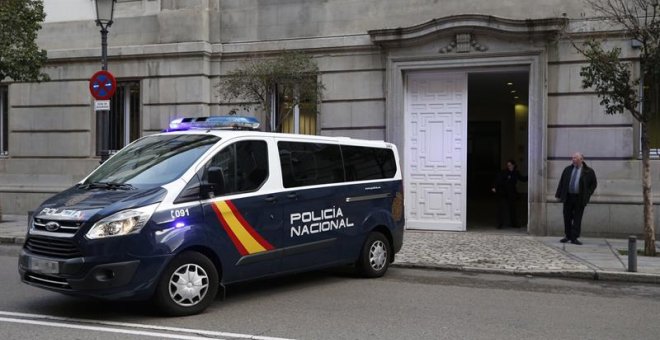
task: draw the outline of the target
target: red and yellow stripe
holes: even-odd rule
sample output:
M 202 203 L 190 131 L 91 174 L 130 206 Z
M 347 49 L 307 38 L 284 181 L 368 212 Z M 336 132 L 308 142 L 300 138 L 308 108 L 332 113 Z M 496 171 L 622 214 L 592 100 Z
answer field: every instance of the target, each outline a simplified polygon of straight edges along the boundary
M 214 202 L 212 206 L 223 227 L 239 252 L 243 256 L 274 249 L 275 248 L 253 229 L 251 225 L 247 222 L 236 208 L 230 200 Z

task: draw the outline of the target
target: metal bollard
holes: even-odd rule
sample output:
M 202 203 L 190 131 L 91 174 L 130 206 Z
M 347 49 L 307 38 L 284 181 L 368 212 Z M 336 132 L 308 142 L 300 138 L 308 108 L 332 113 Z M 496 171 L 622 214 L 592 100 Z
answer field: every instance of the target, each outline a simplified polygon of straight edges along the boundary
M 636 236 L 632 235 L 634 236 L 629 236 L 628 243 L 628 272 L 637 272 L 637 246 L 636 242 L 637 242 Z

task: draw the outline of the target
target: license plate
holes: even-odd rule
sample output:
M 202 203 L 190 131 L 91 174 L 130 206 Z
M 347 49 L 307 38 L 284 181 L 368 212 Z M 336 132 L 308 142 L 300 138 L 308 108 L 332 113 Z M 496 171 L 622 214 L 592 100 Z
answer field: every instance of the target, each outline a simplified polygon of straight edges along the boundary
M 59 273 L 59 262 L 55 261 L 32 257 L 29 261 L 29 267 L 30 271 L 42 273 L 47 274 L 55 274 Z

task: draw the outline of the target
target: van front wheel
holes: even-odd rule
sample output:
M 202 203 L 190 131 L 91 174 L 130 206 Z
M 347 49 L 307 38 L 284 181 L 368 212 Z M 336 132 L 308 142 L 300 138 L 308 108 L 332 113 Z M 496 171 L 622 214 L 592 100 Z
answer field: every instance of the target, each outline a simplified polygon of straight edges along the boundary
M 207 308 L 213 301 L 216 295 L 219 283 L 217 270 L 212 262 L 205 256 L 196 252 L 184 252 L 176 257 L 167 267 L 161 275 L 155 294 L 154 299 L 157 306 L 166 314 L 176 316 L 197 314 Z
M 364 277 L 372 278 L 383 276 L 387 270 L 389 265 L 389 258 L 391 251 L 391 247 L 386 237 L 381 232 L 371 232 L 368 237 L 362 248 L 361 255 L 357 265 L 359 274 Z

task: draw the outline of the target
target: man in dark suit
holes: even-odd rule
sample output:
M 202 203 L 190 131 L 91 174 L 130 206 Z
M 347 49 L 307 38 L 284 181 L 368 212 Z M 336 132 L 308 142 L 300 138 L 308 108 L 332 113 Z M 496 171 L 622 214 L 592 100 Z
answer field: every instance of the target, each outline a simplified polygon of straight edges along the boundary
M 581 222 L 583 213 L 585 208 L 597 186 L 597 181 L 595 173 L 593 169 L 587 166 L 581 153 L 577 152 L 572 155 L 572 164 L 565 168 L 560 179 L 555 196 L 563 202 L 563 212 L 565 232 L 565 237 L 559 241 L 565 243 L 569 241 L 574 244 L 581 245 L 582 243 L 578 240 L 581 230 Z
M 511 159 L 507 161 L 506 166 L 497 176 L 491 191 L 497 194 L 499 202 L 498 217 L 498 229 L 502 228 L 505 222 L 506 213 L 508 213 L 510 226 L 514 228 L 518 228 L 517 201 L 518 197 L 517 186 L 518 181 L 527 182 L 528 178 L 520 173 L 514 160 Z

